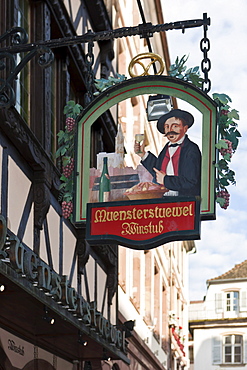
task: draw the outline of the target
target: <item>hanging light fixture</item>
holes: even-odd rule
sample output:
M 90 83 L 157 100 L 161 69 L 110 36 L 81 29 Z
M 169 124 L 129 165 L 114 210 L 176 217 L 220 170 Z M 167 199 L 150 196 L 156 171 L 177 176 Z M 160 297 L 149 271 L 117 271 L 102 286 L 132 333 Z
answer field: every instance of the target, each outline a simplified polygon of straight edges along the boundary
M 158 95 L 149 96 L 149 98 L 147 104 L 147 117 L 148 121 L 153 121 L 157 120 L 163 115 L 168 112 L 172 109 L 172 106 L 171 97 L 167 95 L 158 94 Z
M 82 332 L 79 330 L 78 333 L 78 343 L 79 343 L 84 346 L 87 346 L 88 344 L 87 340 L 84 339 L 83 336 Z
M 45 315 L 44 314 L 43 319 L 47 322 L 52 325 L 55 323 L 55 319 L 54 318 L 49 316 L 48 308 L 46 306 L 44 307 Z
M 123 323 L 123 329 L 125 332 L 125 337 L 127 338 L 131 336 L 132 336 L 132 332 L 134 329 L 136 323 L 135 320 L 130 320 Z

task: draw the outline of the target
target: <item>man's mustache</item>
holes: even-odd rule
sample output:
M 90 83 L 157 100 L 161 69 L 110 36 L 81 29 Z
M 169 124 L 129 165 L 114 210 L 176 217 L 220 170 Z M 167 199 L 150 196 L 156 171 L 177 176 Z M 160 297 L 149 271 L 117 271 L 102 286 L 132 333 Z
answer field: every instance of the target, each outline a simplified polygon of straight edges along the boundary
M 174 131 L 171 131 L 167 133 L 166 132 L 165 136 L 172 135 L 178 135 L 180 134 Z

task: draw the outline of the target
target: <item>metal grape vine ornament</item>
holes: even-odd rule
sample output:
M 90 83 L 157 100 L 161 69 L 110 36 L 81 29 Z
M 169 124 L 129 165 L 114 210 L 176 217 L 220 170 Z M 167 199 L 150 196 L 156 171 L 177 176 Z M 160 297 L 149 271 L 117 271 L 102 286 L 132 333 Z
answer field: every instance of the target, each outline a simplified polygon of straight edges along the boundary
M 230 194 L 227 188 L 230 185 L 236 185 L 235 173 L 229 166 L 232 156 L 236 152 L 241 135 L 237 128 L 238 126 L 236 122 L 239 118 L 239 112 L 235 109 L 230 109 L 231 98 L 227 95 L 223 93 L 214 93 L 212 96 L 217 105 L 218 117 L 217 121 L 218 137 L 218 142 L 216 143 L 217 155 L 217 159 L 215 165 L 217 173 L 216 180 L 216 201 L 222 209 L 227 209 L 229 205 Z M 180 60 L 177 56 L 175 63 L 171 65 L 168 73 L 171 77 L 175 77 L 191 83 L 200 88 L 201 88 L 203 79 L 200 76 L 199 67 L 187 68 L 185 64 L 188 58 L 184 55 Z

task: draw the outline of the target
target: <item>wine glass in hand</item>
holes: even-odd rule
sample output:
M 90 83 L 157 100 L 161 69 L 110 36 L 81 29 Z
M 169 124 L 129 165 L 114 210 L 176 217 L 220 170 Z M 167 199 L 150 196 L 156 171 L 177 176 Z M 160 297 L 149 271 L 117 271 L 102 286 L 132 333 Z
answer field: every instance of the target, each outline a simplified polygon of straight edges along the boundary
M 144 134 L 137 134 L 136 133 L 135 138 L 136 143 L 138 143 L 135 147 L 135 148 L 138 147 L 138 151 L 137 149 L 136 154 L 142 153 L 141 146 L 141 144 L 140 144 L 144 139 Z

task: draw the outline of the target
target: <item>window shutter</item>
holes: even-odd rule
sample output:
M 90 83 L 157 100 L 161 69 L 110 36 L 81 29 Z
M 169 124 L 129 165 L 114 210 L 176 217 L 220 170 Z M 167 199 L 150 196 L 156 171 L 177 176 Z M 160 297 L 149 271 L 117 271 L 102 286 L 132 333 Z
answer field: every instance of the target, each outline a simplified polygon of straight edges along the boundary
M 247 335 L 244 335 L 243 338 L 243 361 L 246 365 L 247 363 Z
M 215 364 L 221 364 L 222 362 L 222 339 L 219 335 L 218 337 L 213 337 L 212 340 L 212 363 Z
M 241 290 L 240 293 L 240 311 L 247 311 L 247 291 L 245 290 Z
M 215 296 L 215 309 L 216 313 L 220 313 L 223 312 L 223 306 L 222 293 L 216 293 Z

